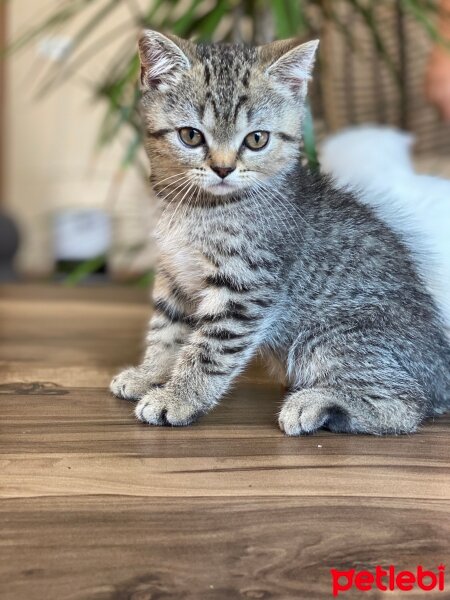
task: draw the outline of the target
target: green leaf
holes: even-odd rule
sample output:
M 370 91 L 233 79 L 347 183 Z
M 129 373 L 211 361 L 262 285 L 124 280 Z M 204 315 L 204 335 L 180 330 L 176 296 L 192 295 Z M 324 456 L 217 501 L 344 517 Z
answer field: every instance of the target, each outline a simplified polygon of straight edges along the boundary
M 276 32 L 278 38 L 289 38 L 295 33 L 295 29 L 289 15 L 287 4 L 284 0 L 274 0 L 271 4 L 275 19 Z
M 436 25 L 436 9 L 433 9 L 430 3 L 426 2 L 424 6 L 416 0 L 401 0 L 401 3 L 406 11 L 421 25 L 431 39 L 440 44 L 450 49 L 450 40 L 446 39 L 440 32 L 438 27 Z M 447 19 L 450 19 L 450 14 L 447 12 Z
M 106 256 L 99 256 L 85 261 L 75 268 L 64 280 L 64 284 L 70 287 L 77 285 L 95 272 L 106 264 Z
M 293 34 L 296 35 L 300 32 L 306 32 L 310 28 L 310 24 L 307 17 L 306 13 L 304 11 L 304 6 L 302 0 L 287 0 L 288 10 L 292 24 L 293 30 Z
M 218 0 L 214 8 L 208 13 L 201 18 L 199 20 L 197 28 L 200 40 L 210 40 L 224 15 L 230 12 L 231 8 L 226 0 Z
M 318 169 L 319 163 L 316 145 L 313 120 L 310 107 L 308 102 L 305 109 L 303 125 L 303 135 L 304 151 L 310 168 L 314 169 Z
M 142 144 L 142 137 L 139 131 L 134 136 L 127 147 L 126 151 L 121 163 L 121 168 L 124 169 L 128 168 L 129 166 L 133 164 L 135 157 L 138 151 Z
M 140 287 L 146 288 L 150 286 L 153 282 L 155 278 L 155 274 L 154 271 L 149 271 L 149 272 L 143 275 L 136 281 L 136 285 Z
M 172 29 L 175 34 L 181 36 L 185 35 L 191 26 L 194 21 L 194 24 L 196 20 L 195 15 L 198 6 L 204 2 L 204 0 L 192 0 L 191 4 L 182 17 L 177 20 L 173 25 Z

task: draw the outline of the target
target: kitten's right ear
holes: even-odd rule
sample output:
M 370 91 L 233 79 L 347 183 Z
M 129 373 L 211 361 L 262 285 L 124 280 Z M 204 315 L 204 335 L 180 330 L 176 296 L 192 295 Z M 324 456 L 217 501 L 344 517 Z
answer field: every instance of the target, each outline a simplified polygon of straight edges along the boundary
M 319 40 L 313 40 L 302 44 L 298 39 L 289 39 L 270 43 L 259 48 L 261 60 L 268 66 L 267 71 L 268 74 L 287 87 L 296 95 L 300 93 L 300 98 L 306 94 L 306 87 L 312 72 Z
M 176 81 L 184 70 L 190 69 L 191 63 L 187 54 L 192 43 L 173 36 L 166 36 L 158 32 L 150 30 L 145 30 L 142 34 L 139 40 L 139 52 L 141 64 L 141 85 L 144 90 L 168 87 Z

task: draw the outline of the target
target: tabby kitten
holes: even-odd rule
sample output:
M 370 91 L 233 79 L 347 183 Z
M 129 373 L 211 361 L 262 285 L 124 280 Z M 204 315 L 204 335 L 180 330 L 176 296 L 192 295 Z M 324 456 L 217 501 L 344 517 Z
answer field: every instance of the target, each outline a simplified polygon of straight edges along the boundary
M 154 292 L 154 314 L 150 323 L 146 353 L 140 366 L 122 371 L 111 383 L 111 391 L 119 397 L 138 400 L 135 411 L 137 419 L 155 425 L 186 425 L 215 406 L 257 350 L 263 350 L 282 370 L 289 390 L 279 415 L 279 427 L 290 436 L 308 433 L 324 426 L 338 432 L 403 433 L 415 431 L 425 417 L 445 411 L 450 399 L 450 352 L 436 309 L 416 271 L 405 244 L 352 194 L 334 189 L 328 180 L 302 169 L 300 161 L 301 117 L 317 44 L 287 40 L 255 48 L 239 45 L 200 45 L 147 30 L 140 41 L 142 101 L 148 152 L 154 170 L 150 180 L 166 206 L 157 230 L 161 256 Z

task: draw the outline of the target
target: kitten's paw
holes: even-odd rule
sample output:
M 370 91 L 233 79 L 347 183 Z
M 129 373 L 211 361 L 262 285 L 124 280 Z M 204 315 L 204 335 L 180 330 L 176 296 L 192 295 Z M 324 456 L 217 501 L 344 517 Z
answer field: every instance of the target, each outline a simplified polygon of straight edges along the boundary
M 289 436 L 296 436 L 311 433 L 316 431 L 325 425 L 338 409 L 335 402 L 331 398 L 327 398 L 321 393 L 311 389 L 296 392 L 287 398 L 280 412 L 278 421 L 281 430 Z
M 146 394 L 137 404 L 135 410 L 135 414 L 138 420 L 144 422 L 154 425 L 161 425 L 184 426 L 188 425 L 195 421 L 199 414 L 197 407 L 184 400 L 178 399 L 168 388 L 155 388 Z
M 351 391 L 347 389 L 346 396 L 342 396 L 339 391 L 326 388 L 306 389 L 295 392 L 286 399 L 279 416 L 279 426 L 288 435 L 300 435 L 314 432 L 324 426 L 331 431 L 345 433 L 358 433 L 378 435 L 411 433 L 416 431 L 424 416 L 422 408 L 426 403 L 425 397 L 411 394 L 407 400 L 389 394 L 387 389 L 384 399 L 379 392 L 383 389 L 379 387 L 374 390 L 365 388 Z
M 126 369 L 113 378 L 110 384 L 110 391 L 117 397 L 129 400 L 137 400 L 144 396 L 151 386 L 149 385 L 147 377 L 146 379 L 138 368 L 133 367 Z

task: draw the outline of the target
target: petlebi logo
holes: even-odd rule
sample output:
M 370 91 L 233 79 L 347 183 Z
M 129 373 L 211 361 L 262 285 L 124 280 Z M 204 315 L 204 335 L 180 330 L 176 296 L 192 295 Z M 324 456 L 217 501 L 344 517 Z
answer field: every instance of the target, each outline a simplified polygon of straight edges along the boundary
M 344 571 L 335 569 L 331 569 L 332 587 L 332 592 L 334 597 L 345 593 L 351 590 L 367 591 L 378 590 L 385 592 L 399 591 L 406 592 L 414 590 L 422 590 L 427 592 L 434 591 L 444 592 L 445 588 L 445 565 L 441 564 L 433 571 L 425 569 L 422 565 L 417 566 L 416 571 L 398 570 L 392 565 L 388 567 L 376 566 L 373 571 L 351 569 Z

